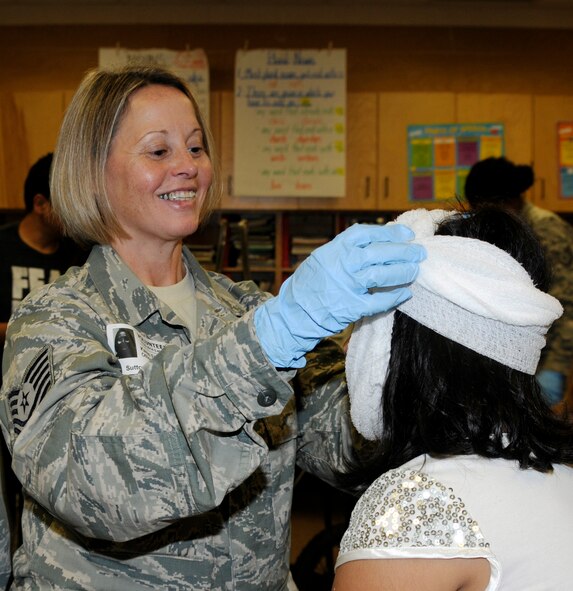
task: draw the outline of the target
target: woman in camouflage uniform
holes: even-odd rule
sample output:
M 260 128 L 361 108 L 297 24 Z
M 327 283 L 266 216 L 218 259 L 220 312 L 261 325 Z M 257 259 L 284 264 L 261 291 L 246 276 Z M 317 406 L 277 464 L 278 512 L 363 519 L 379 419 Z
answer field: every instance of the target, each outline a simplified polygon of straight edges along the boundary
M 392 308 L 411 295 L 405 286 L 414 279 L 424 249 L 409 243 L 412 233 L 401 226 L 354 226 L 311 255 L 273 298 L 251 282 L 234 283 L 224 276 L 204 271 L 182 243 L 218 203 L 219 175 L 211 135 L 190 91 L 180 79 L 160 69 L 130 68 L 120 71 L 92 71 L 85 77 L 66 114 L 55 155 L 52 177 L 53 206 L 69 237 L 93 247 L 87 263 L 24 301 L 10 321 L 4 358 L 0 418 L 13 459 L 13 468 L 24 488 L 23 543 L 14 556 L 14 589 L 166 590 L 287 589 L 289 577 L 290 513 L 295 463 L 327 480 L 352 446 L 344 381 L 340 375 L 320 381 L 315 390 L 295 397 L 291 382 L 297 373 L 322 365 L 318 343 L 360 317 Z M 119 358 L 114 349 L 115 337 L 122 328 L 134 332 L 135 354 Z M 316 359 L 305 367 L 305 355 L 316 347 Z M 370 287 L 387 288 L 370 294 Z

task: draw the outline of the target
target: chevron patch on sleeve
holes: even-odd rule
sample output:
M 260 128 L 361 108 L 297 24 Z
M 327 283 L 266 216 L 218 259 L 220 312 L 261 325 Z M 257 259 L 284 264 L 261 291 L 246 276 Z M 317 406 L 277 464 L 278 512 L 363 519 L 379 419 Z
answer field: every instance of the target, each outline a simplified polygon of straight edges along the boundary
M 9 401 L 11 413 L 15 434 L 18 435 L 24 427 L 34 410 L 53 384 L 53 376 L 51 348 L 48 345 L 39 352 L 30 364 L 27 369 L 22 383 L 20 389 L 14 391 L 9 394 Z

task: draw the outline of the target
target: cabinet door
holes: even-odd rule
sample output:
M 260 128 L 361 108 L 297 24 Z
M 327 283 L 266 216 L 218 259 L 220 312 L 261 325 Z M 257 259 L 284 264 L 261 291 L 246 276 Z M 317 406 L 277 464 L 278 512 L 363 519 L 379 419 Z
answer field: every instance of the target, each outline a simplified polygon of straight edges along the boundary
M 38 158 L 54 150 L 64 111 L 64 91 L 31 91 L 7 93 L 3 95 L 0 106 L 2 112 L 0 140 L 3 145 L 0 155 L 1 160 L 3 192 L 0 189 L 0 207 L 9 208 L 23 208 L 23 184 L 29 168 Z
M 461 93 L 456 96 L 456 123 L 504 123 L 504 134 L 505 156 L 517 164 L 531 164 L 533 156 L 533 97 L 529 95 L 482 94 L 469 94 Z
M 210 95 L 209 119 L 208 123 L 215 142 L 215 149 L 218 156 L 220 159 L 221 149 L 221 93 L 217 92 L 211 92 Z
M 452 123 L 455 118 L 455 95 L 451 93 L 428 93 L 418 92 L 399 93 L 390 92 L 378 94 L 378 137 L 379 175 L 378 208 L 382 210 L 398 211 L 409 209 L 415 205 L 408 198 L 408 153 L 407 130 L 408 125 L 436 125 Z M 444 207 L 442 202 L 419 204 L 424 207 Z
M 222 143 L 221 130 L 222 126 L 221 121 L 221 92 L 211 92 L 210 95 L 209 116 L 209 120 L 208 122 L 214 142 L 212 149 L 214 148 L 215 158 L 218 160 L 220 168 L 221 182 L 224 183 L 225 178 L 222 168 Z
M 299 198 L 299 209 L 326 210 L 361 210 L 376 209 L 377 203 L 377 93 L 348 93 L 347 99 L 346 150 L 346 196 L 339 198 Z
M 64 113 L 65 103 L 65 91 L 51 91 L 49 92 L 14 92 L 13 96 L 17 109 L 22 115 L 26 140 L 27 154 L 30 165 L 45 154 L 54 151 Z
M 573 198 L 560 198 L 559 158 L 558 147 L 557 126 L 559 122 L 573 122 L 573 96 L 534 96 L 534 167 L 536 178 L 533 194 L 533 201 L 540 206 L 554 211 L 567 212 L 573 212 Z
M 69 89 L 64 91 L 64 106 L 66 110 L 72 99 L 75 94 L 77 89 Z
M 251 210 L 269 210 L 273 211 L 293 209 L 298 209 L 298 198 L 272 197 L 240 197 L 233 195 L 234 137 L 234 92 L 221 92 L 220 119 L 221 124 L 220 135 L 220 154 L 224 188 L 221 209 L 238 211 Z
M 15 105 L 12 94 L 8 93 L 0 93 L 0 209 L 24 209 L 23 190 L 26 168 L 28 164 L 26 156 L 24 125 Z

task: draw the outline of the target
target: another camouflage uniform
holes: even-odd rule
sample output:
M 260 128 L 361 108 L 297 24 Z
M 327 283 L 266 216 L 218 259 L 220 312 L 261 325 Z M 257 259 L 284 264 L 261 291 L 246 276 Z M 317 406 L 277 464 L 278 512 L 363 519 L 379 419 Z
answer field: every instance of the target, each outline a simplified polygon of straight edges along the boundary
M 10 530 L 10 524 L 8 516 L 6 503 L 5 478 L 4 461 L 3 454 L 0 453 L 0 542 L 0 589 L 7 589 L 10 578 L 11 571 L 10 544 L 11 537 Z
M 253 311 L 267 297 L 252 282 L 234 283 L 224 276 L 206 273 L 186 249 L 183 255 L 195 281 L 198 310 L 197 338 L 136 278 L 110 247 L 96 246 L 86 264 L 24 300 L 11 320 L 4 358 L 4 383 L 0 404 L 0 418 L 13 454 L 14 470 L 24 484 L 23 546 L 14 555 L 15 589 L 156 590 L 285 590 L 289 570 L 291 501 L 295 463 L 327 479 L 351 445 L 346 392 L 342 376 L 317 381 L 315 392 L 293 396 L 293 371 L 278 371 L 265 357 L 254 330 Z M 125 373 L 109 343 L 105 328 L 118 323 L 129 324 L 155 355 L 135 373 Z M 322 363 L 318 349 L 301 375 L 312 375 L 314 365 Z
M 549 292 L 560 301 L 564 309 L 563 316 L 554 323 L 547 335 L 547 343 L 542 353 L 539 369 L 557 371 L 569 377 L 573 361 L 573 229 L 569 223 L 553 212 L 526 203 L 522 211 L 523 216 L 530 225 L 544 248 L 553 278 Z

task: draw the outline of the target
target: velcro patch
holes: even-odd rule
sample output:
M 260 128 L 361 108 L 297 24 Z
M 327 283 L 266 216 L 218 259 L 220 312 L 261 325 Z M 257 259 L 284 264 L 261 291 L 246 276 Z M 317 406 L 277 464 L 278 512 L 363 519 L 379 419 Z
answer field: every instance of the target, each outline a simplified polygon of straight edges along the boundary
M 13 391 L 9 394 L 9 402 L 14 429 L 16 436 L 20 433 L 29 419 L 32 413 L 54 382 L 53 375 L 51 347 L 46 346 L 37 354 L 28 367 L 25 373 L 20 389 Z

